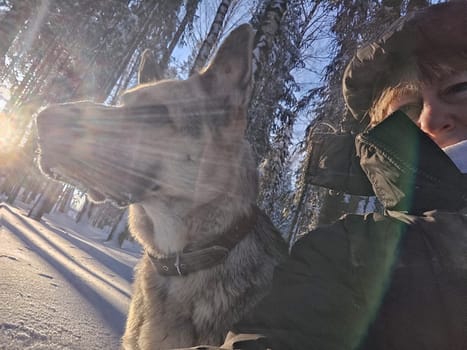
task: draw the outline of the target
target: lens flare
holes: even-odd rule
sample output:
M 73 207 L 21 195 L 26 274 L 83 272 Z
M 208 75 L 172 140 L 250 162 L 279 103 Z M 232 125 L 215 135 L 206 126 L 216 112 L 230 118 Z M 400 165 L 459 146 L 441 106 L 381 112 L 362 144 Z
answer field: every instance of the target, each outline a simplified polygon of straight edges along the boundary
M 6 153 L 12 150 L 16 147 L 15 142 L 16 137 L 15 136 L 15 130 L 14 125 L 12 121 L 9 117 L 4 114 L 0 114 L 0 153 Z

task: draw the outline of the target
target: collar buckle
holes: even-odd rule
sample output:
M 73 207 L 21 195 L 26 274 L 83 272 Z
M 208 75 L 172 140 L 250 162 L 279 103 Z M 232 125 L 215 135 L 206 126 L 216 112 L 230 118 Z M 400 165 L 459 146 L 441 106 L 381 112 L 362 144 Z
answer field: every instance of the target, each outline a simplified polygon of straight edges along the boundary
M 179 276 L 183 276 L 182 272 L 181 272 L 180 255 L 178 252 L 176 255 L 176 259 L 174 265 Z

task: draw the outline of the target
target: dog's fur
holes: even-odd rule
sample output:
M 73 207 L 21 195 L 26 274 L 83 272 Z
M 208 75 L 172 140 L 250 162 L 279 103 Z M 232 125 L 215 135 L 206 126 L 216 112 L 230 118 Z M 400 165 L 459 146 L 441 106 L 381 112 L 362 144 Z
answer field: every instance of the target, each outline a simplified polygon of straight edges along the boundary
M 257 189 L 256 169 L 249 145 L 243 139 L 246 122 L 246 109 L 251 88 L 251 64 L 253 32 L 250 26 L 244 25 L 234 30 L 222 45 L 212 63 L 202 72 L 184 81 L 170 80 L 138 86 L 122 95 L 122 105 L 114 107 L 82 102 L 50 106 L 39 114 L 37 120 L 41 151 L 40 166 L 45 173 L 83 184 L 95 200 L 109 199 L 123 205 L 130 201 L 130 231 L 144 247 L 145 253 L 137 268 L 132 299 L 122 345 L 126 349 L 163 349 L 192 346 L 198 344 L 221 344 L 229 328 L 251 310 L 269 289 L 274 267 L 286 254 L 286 245 L 267 217 L 255 208 Z M 235 245 L 222 263 L 184 276 L 163 276 L 157 271 L 153 260 L 181 252 L 188 246 L 204 247 L 236 225 L 249 220 L 253 222 L 247 234 Z

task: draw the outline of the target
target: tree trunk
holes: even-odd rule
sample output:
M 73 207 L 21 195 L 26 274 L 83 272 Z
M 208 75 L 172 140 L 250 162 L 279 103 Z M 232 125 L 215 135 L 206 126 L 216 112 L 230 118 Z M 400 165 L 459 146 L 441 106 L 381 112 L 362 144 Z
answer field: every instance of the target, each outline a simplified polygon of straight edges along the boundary
M 282 18 L 286 11 L 288 0 L 270 0 L 262 17 L 255 37 L 255 53 L 253 56 L 253 76 L 256 80 L 259 75 L 261 75 L 263 67 L 262 63 L 266 62 L 266 58 L 271 50 L 274 38 L 279 29 Z
M 57 195 L 61 188 L 61 185 L 48 180 L 46 187 L 43 192 L 39 199 L 31 209 L 28 214 L 28 218 L 29 217 L 35 220 L 40 221 L 43 215 L 50 212 L 54 205 Z
M 252 67 L 253 81 L 253 90 L 248 111 L 248 124 L 246 134 L 248 139 L 253 147 L 256 161 L 260 162 L 265 158 L 269 148 L 270 131 L 273 118 L 272 115 L 275 109 L 273 104 L 277 103 L 277 97 L 262 92 L 266 84 L 271 84 L 271 82 L 260 79 L 263 75 L 267 77 L 267 72 L 272 69 L 268 64 L 268 57 L 272 49 L 274 39 L 278 32 L 288 1 L 284 0 L 270 0 L 264 10 L 259 15 L 254 26 L 257 31 L 255 36 Z M 264 106 L 270 107 L 266 111 L 262 110 Z
M 7 193 L 8 196 L 7 203 L 12 204 L 13 204 L 17 197 L 20 191 L 20 190 L 24 183 L 27 177 L 27 176 L 25 173 L 18 182 L 10 182 L 11 186 L 8 192 Z
M 90 210 L 92 210 L 93 204 L 86 196 L 85 201 L 85 203 L 82 208 L 80 212 L 76 215 L 75 222 L 78 223 L 82 221 L 84 217 L 85 218 L 88 219 L 89 217 L 88 213 L 89 213 Z
M 59 200 L 58 206 L 58 211 L 62 213 L 65 213 L 69 207 L 69 205 L 72 195 L 73 195 L 74 187 L 67 185 Z
M 287 234 L 286 240 L 291 248 L 295 242 L 299 231 L 298 226 L 298 222 L 300 214 L 305 211 L 305 201 L 310 187 L 308 181 L 307 182 L 308 175 L 312 166 L 312 161 L 313 157 L 310 149 L 307 149 L 306 156 L 302 163 L 298 181 L 297 182 L 298 187 L 294 194 L 294 198 L 293 201 L 294 205 L 294 209 L 291 220 L 290 228 Z M 314 128 L 310 128 L 308 132 L 307 138 L 311 138 Z M 311 148 L 312 143 L 308 142 L 309 146 Z
M 228 10 L 232 0 L 223 0 L 219 6 L 216 15 L 210 28 L 209 32 L 200 49 L 191 69 L 189 74 L 190 76 L 205 66 L 207 62 L 213 48 L 217 42 L 221 32 L 223 28 L 223 24 Z
M 123 209 L 119 216 L 109 235 L 106 240 L 106 241 L 110 241 L 119 246 L 120 248 L 128 234 L 128 211 Z
M 4 57 L 15 37 L 25 22 L 30 16 L 33 9 L 35 5 L 35 1 L 15 1 L 17 2 L 12 2 L 11 9 L 4 17 L 0 22 L 0 33 L 2 34 L 2 38 L 0 42 L 0 57 Z M 3 65 L 3 61 L 1 64 L 0 65 Z
M 16 86 L 6 107 L 7 110 L 13 110 L 14 106 L 19 106 L 27 95 L 29 90 L 33 88 L 35 84 L 43 86 L 46 77 L 44 71 L 48 72 L 52 69 L 53 65 L 58 57 L 59 53 L 57 48 L 58 44 L 56 37 L 49 33 L 50 39 L 50 43 L 44 53 L 44 58 L 40 59 L 35 59 L 26 72 L 23 77 L 20 84 Z

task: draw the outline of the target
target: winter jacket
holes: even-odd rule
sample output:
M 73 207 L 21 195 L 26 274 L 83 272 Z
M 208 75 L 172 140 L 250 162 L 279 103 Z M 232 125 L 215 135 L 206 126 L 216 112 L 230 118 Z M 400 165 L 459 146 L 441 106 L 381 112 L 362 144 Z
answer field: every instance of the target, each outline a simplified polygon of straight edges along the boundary
M 356 136 L 355 151 L 361 166 L 352 161 L 341 170 L 327 153 L 316 161 L 324 168 L 310 179 L 314 184 L 336 185 L 339 191 L 374 193 L 385 208 L 384 214 L 348 215 L 331 225 L 310 232 L 296 243 L 287 262 L 276 268 L 271 292 L 248 316 L 234 327 L 222 349 L 263 350 L 344 350 L 351 349 L 368 350 L 467 349 L 467 175 L 461 173 L 443 151 L 402 114 L 396 113 L 372 129 Z M 350 63 L 344 75 L 343 88 L 347 106 L 356 119 L 363 123 L 374 98 L 400 64 L 433 52 L 433 47 L 441 48 L 441 54 L 455 50 L 467 51 L 467 25 L 467 2 L 461 1 L 432 6 L 395 23 L 379 40 L 360 49 Z M 339 150 L 347 158 L 352 158 L 352 146 Z M 362 169 L 366 178 L 359 182 Z
M 332 225 L 314 230 L 297 242 L 288 261 L 277 269 L 271 293 L 249 317 L 235 327 L 234 332 L 241 334 L 244 340 L 232 347 L 238 349 L 289 349 L 293 350 L 362 349 L 467 349 L 467 175 L 461 173 L 446 155 L 403 114 L 395 114 L 372 130 L 357 137 L 356 147 L 362 166 L 378 197 L 387 209 L 386 214 L 348 215 Z M 246 340 L 245 334 L 254 334 L 255 341 Z M 235 344 L 235 336 L 229 342 Z
M 385 208 L 384 214 L 348 215 L 331 225 L 314 230 L 297 242 L 288 261 L 277 268 L 271 292 L 250 315 L 235 327 L 224 347 L 231 349 L 316 350 L 453 349 L 467 349 L 467 175 L 461 173 L 443 151 L 402 114 L 396 113 L 373 128 L 355 137 L 355 150 L 361 168 L 351 161 L 343 167 L 344 162 L 329 154 L 327 148 L 316 163 L 323 168 L 313 174 L 311 181 L 352 193 L 373 191 Z M 346 105 L 355 118 L 363 125 L 368 119 L 367 112 L 374 99 L 391 80 L 395 72 L 403 65 L 416 67 L 419 57 L 446 60 L 446 53 L 467 52 L 467 2 L 459 1 L 431 6 L 395 22 L 378 40 L 359 49 L 344 73 L 343 90 Z M 352 160 L 351 146 L 339 150 L 344 157 Z M 358 181 L 362 169 L 367 178 L 363 181 Z M 333 147 L 338 151 L 341 144 L 335 143 Z

